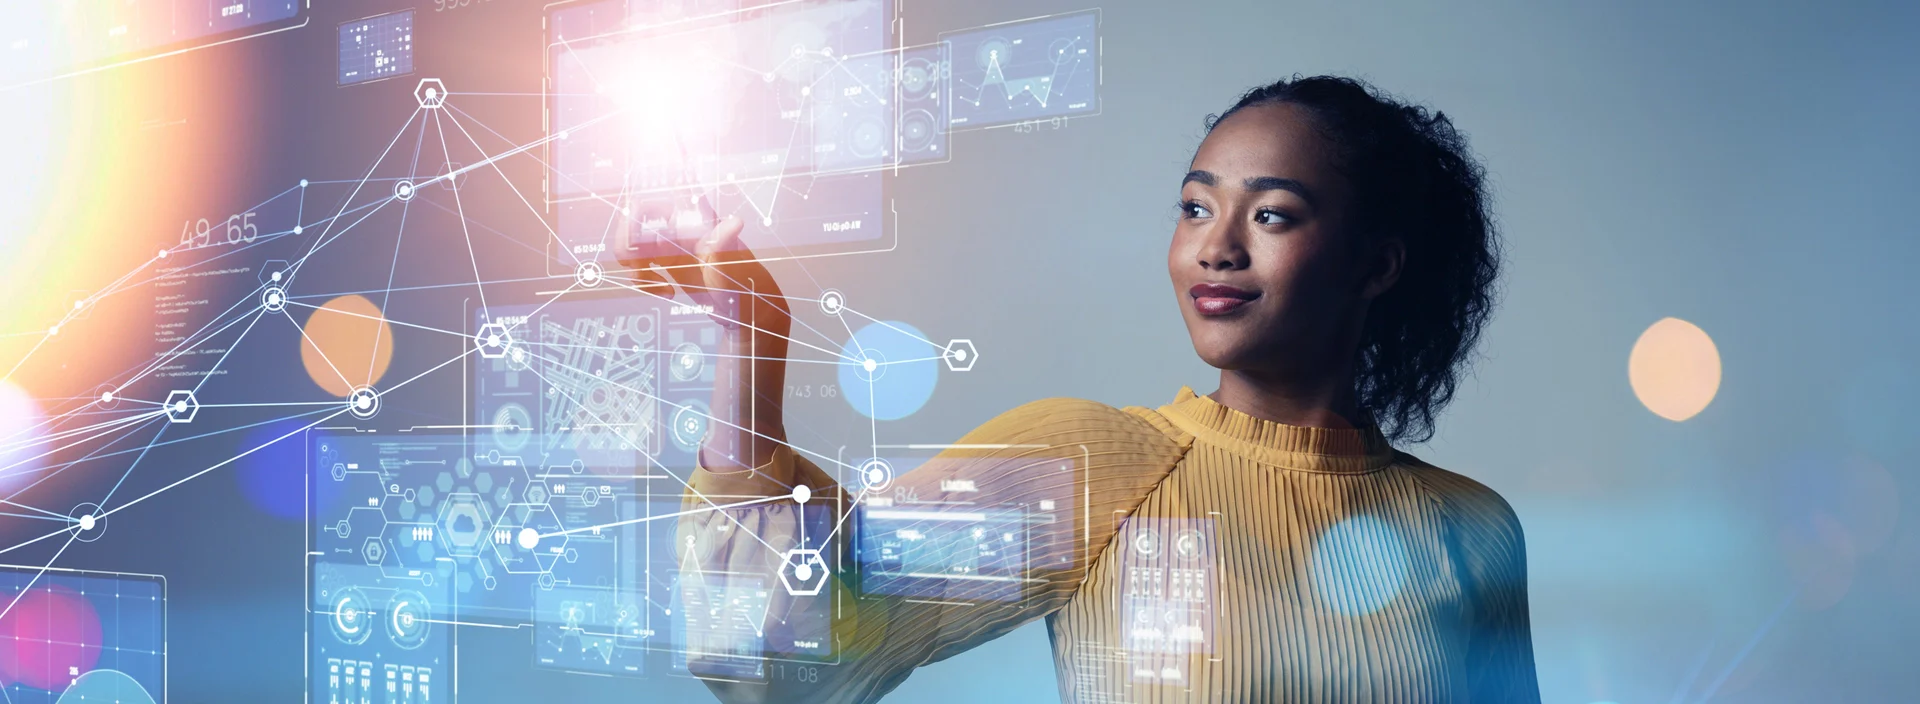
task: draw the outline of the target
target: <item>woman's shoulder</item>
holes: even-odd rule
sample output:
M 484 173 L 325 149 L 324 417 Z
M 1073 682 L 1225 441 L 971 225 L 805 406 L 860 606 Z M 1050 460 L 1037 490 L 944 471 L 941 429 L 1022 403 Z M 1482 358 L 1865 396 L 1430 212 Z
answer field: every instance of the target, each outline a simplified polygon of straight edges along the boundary
M 1433 498 L 1451 520 L 1458 524 L 1490 531 L 1516 543 L 1521 540 L 1521 528 L 1517 515 L 1509 502 L 1495 490 L 1483 483 L 1459 473 L 1444 469 L 1405 452 L 1396 452 L 1396 464 L 1408 470 L 1431 494 Z

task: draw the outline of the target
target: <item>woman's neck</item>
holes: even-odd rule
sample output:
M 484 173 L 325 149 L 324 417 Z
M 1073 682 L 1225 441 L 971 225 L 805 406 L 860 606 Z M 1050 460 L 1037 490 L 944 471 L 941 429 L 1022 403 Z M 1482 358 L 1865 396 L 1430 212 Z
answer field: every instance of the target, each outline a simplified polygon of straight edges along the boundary
M 1286 378 L 1251 370 L 1222 370 L 1219 388 L 1208 396 L 1221 405 L 1260 419 L 1296 426 L 1344 429 L 1357 427 L 1358 411 L 1350 375 L 1342 374 L 1319 375 L 1309 380 Z

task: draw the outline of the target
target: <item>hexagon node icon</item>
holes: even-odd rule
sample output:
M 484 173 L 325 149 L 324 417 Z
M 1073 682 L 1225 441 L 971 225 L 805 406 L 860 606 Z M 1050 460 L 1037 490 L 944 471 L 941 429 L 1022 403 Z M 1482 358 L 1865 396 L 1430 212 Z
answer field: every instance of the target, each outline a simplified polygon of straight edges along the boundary
M 414 93 L 420 107 L 427 109 L 436 109 L 442 107 L 447 93 L 445 86 L 439 78 L 427 78 L 420 81 L 417 85 Z
M 378 537 L 368 537 L 362 545 L 362 555 L 368 565 L 377 567 L 383 563 L 386 555 L 385 547 Z
M 199 404 L 192 391 L 188 390 L 175 390 L 170 393 L 165 403 L 165 411 L 171 423 L 191 423 L 197 414 Z
M 503 323 L 487 323 L 482 326 L 474 338 L 476 346 L 482 357 L 490 359 L 499 359 L 506 355 L 513 340 L 507 326 Z
M 793 549 L 785 554 L 780 574 L 780 578 L 785 589 L 791 596 L 811 596 L 819 594 L 823 589 L 827 580 L 827 567 L 817 549 Z
M 970 339 L 954 339 L 949 342 L 945 349 L 942 359 L 950 371 L 961 372 L 970 371 L 978 357 L 978 352 Z
M 261 284 L 273 286 L 283 284 L 288 277 L 289 262 L 281 259 L 271 259 L 262 264 L 259 270 L 259 279 Z
M 477 496 L 470 494 L 456 494 L 443 503 L 438 522 L 440 529 L 438 533 L 445 540 L 450 553 L 457 556 L 470 557 L 478 555 L 491 526 Z

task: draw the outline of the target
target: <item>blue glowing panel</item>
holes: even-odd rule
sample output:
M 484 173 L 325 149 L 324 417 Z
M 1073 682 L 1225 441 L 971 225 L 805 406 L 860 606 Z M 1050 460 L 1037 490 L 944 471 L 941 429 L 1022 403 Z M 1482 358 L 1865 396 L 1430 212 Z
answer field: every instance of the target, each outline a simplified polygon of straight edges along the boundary
M 698 232 L 662 232 L 652 221 L 701 196 L 721 215 L 740 215 L 747 224 L 741 241 L 757 251 L 788 253 L 794 249 L 883 239 L 883 184 L 874 173 L 896 162 L 892 76 L 898 52 L 886 52 L 888 3 L 883 0 L 813 0 L 776 4 L 751 12 L 718 11 L 698 21 L 667 21 L 630 15 L 619 2 L 564 6 L 549 15 L 550 128 L 564 137 L 551 143 L 550 193 L 556 202 L 558 234 L 574 258 L 636 260 L 689 253 Z
M 92 701 L 151 704 L 166 700 L 166 592 L 161 577 L 0 566 L 0 633 L 0 700 L 21 704 Z
M 941 35 L 951 52 L 953 98 L 950 123 L 953 128 L 974 128 L 1004 125 L 1034 120 L 1098 113 L 1099 105 L 1100 64 L 1097 10 L 1066 15 L 1052 16 Z
M 525 452 L 503 453 L 487 446 L 484 436 L 389 434 L 329 431 L 312 433 L 309 440 L 313 460 L 310 484 L 315 603 L 336 600 L 346 588 L 371 592 L 375 601 L 398 589 L 419 594 L 414 606 L 435 617 L 518 626 L 532 622 L 535 592 L 561 585 L 612 587 L 640 584 L 645 567 L 638 559 L 635 484 L 634 479 L 589 473 L 568 454 L 550 453 L 548 466 L 537 451 L 544 441 L 530 437 Z
M 1001 469 L 996 461 L 965 458 L 911 458 L 894 456 L 861 462 L 861 474 L 870 495 L 855 508 L 855 556 L 862 593 L 967 601 L 1013 601 L 1022 598 L 1027 584 L 1040 578 L 1043 571 L 1069 567 L 1074 557 L 1074 505 L 1072 495 L 1072 460 L 1038 460 L 1012 474 Z M 1023 482 L 1016 501 L 1002 503 L 990 500 L 997 492 L 992 482 Z M 1039 473 L 1058 473 L 1058 480 Z
M 498 349 L 481 348 L 482 357 L 474 367 L 473 417 L 487 428 L 476 435 L 476 452 L 498 456 L 521 456 L 532 462 L 582 466 L 584 470 L 625 474 L 690 470 L 708 427 L 707 410 L 712 398 L 716 355 L 721 353 L 722 330 L 701 307 L 651 295 L 616 292 L 596 297 L 582 293 L 546 303 L 499 306 L 475 311 L 475 330 L 499 330 L 504 341 Z
M 427 704 L 450 700 L 451 628 L 440 615 L 441 607 L 451 599 L 446 583 L 425 574 L 398 572 L 355 561 L 361 556 L 334 551 L 311 565 L 308 635 L 308 698 L 310 702 L 386 702 L 394 704 Z
M 608 588 L 558 586 L 536 594 L 534 649 L 536 664 L 565 671 L 637 677 L 646 674 L 649 640 L 653 634 L 652 617 L 661 610 L 648 603 L 639 591 Z
M 414 14 L 411 9 L 341 24 L 338 29 L 339 55 L 338 84 L 349 85 L 383 79 L 413 73 L 413 50 L 412 37 Z

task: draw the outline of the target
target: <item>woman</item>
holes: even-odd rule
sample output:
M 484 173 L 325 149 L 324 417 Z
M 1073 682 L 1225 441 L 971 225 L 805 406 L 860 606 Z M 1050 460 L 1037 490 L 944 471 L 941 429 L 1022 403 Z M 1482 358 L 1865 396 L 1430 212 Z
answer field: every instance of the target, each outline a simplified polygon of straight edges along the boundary
M 732 329 L 713 403 L 717 420 L 690 485 L 689 507 L 752 503 L 694 512 L 682 520 L 683 585 L 724 575 L 834 572 L 819 595 L 777 589 L 750 643 L 710 639 L 719 627 L 689 626 L 692 671 L 738 656 L 777 655 L 812 616 L 831 620 L 834 665 L 754 682 L 709 681 L 723 700 L 873 700 L 901 683 L 914 667 L 951 656 L 1044 616 L 1049 624 L 1062 696 L 1069 701 L 1536 701 L 1520 526 L 1508 505 L 1489 488 L 1390 448 L 1389 440 L 1423 442 L 1455 388 L 1492 305 L 1499 256 L 1480 169 L 1445 116 L 1396 102 L 1351 79 L 1313 76 L 1254 89 L 1214 119 L 1184 178 L 1167 264 L 1195 351 L 1220 372 L 1219 389 L 1202 397 L 1183 387 L 1168 406 L 1118 409 L 1083 400 L 1047 399 L 1020 406 L 981 426 L 924 468 L 897 478 L 858 471 L 842 495 L 831 476 L 785 441 L 781 407 L 790 309 L 768 273 L 737 245 L 740 222 L 728 218 L 698 245 L 699 266 L 672 269 L 681 287 L 700 300 L 745 300 Z M 1015 599 L 985 588 L 929 594 L 871 582 L 872 554 L 826 566 L 793 548 L 850 556 L 845 542 L 820 546 L 820 517 L 845 526 L 837 506 L 899 508 L 903 505 L 1045 508 L 1048 529 L 1071 525 L 1065 539 L 1032 541 L 1017 562 Z M 972 562 L 963 576 L 982 580 L 991 567 Z M 928 536 L 894 523 L 889 535 Z M 721 596 L 688 597 L 711 607 Z

